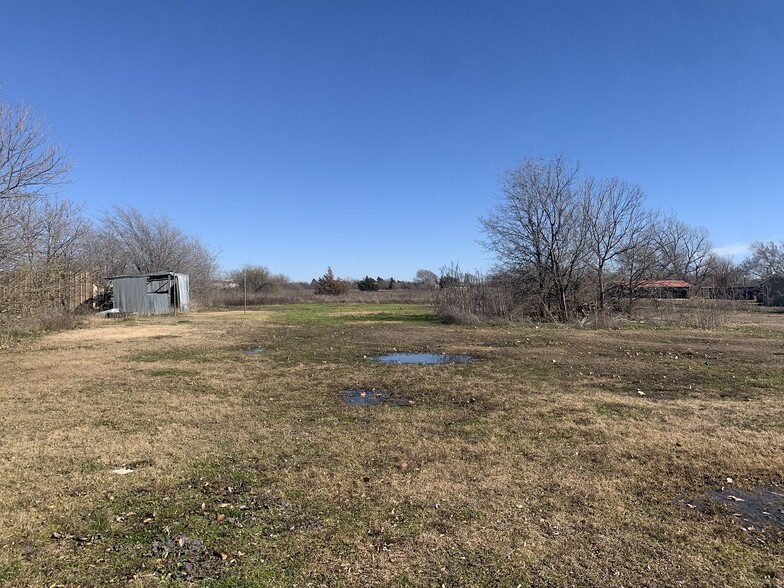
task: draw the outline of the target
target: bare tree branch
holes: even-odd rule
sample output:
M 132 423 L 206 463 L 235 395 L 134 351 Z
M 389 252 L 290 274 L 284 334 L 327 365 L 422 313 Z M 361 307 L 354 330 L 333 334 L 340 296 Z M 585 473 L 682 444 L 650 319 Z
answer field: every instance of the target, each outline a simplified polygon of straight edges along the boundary
M 68 159 L 66 150 L 57 145 L 51 144 L 49 131 L 44 125 L 43 118 L 35 114 L 31 108 L 21 103 L 14 105 L 0 101 L 0 200 L 39 195 L 51 188 L 63 184 L 73 166 Z

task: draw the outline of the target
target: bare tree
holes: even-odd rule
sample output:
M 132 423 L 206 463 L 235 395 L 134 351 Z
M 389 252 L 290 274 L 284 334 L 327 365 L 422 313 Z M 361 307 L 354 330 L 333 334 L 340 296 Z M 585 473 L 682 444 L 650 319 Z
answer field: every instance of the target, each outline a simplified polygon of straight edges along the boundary
M 272 291 L 285 287 L 291 281 L 285 274 L 273 274 L 267 266 L 247 264 L 240 269 L 229 272 L 228 276 L 231 281 L 239 285 L 242 289 L 246 284 L 248 292 L 255 294 Z
M 728 299 L 739 297 L 745 297 L 745 293 L 736 291 L 736 287 L 745 285 L 745 273 L 743 268 L 730 257 L 722 257 L 715 254 L 711 254 L 707 262 L 709 267 L 709 283 L 711 287 L 711 296 L 715 298 Z
M 751 244 L 751 254 L 742 264 L 745 271 L 750 275 L 762 280 L 767 278 L 774 274 L 784 274 L 784 240 L 777 243 L 773 241 L 764 242 L 756 241 Z
M 129 273 L 146 273 L 167 270 L 190 274 L 191 295 L 195 299 L 203 301 L 210 291 L 217 272 L 217 253 L 212 250 L 197 237 L 186 234 L 165 215 L 146 215 L 132 207 L 115 206 L 110 210 L 104 211 L 93 239 L 93 265 L 106 271 L 106 275 Z
M 696 286 L 700 286 L 707 275 L 710 268 L 711 251 L 713 246 L 710 240 L 708 230 L 703 227 L 693 227 L 679 220 L 672 214 L 663 219 L 655 236 L 655 240 L 659 257 L 659 268 L 661 277 L 672 277 L 687 281 Z
M 483 245 L 498 256 L 500 266 L 507 272 L 517 276 L 526 276 L 525 280 L 532 284 L 536 292 L 540 315 L 566 321 L 570 316 L 570 298 L 577 288 L 586 257 L 586 220 L 577 190 L 577 176 L 579 167 L 562 156 L 557 156 L 548 161 L 540 158 L 523 160 L 520 165 L 502 174 L 501 194 L 494 211 L 480 220 L 486 239 Z
M 20 235 L 20 228 L 23 212 L 38 199 L 34 197 L 26 198 L 8 198 L 0 199 L 0 270 L 13 268 L 21 249 Z
M 438 275 L 433 272 L 433 271 L 425 269 L 419 269 L 416 273 L 413 281 L 417 285 L 421 287 L 432 288 L 434 289 L 438 287 Z
M 31 269 L 44 268 L 51 272 L 55 267 L 61 270 L 69 269 L 82 258 L 83 245 L 88 233 L 89 226 L 83 214 L 83 208 L 70 201 L 50 198 L 38 201 L 27 201 L 20 212 L 18 226 L 18 235 L 21 253 L 25 260 L 25 264 Z
M 88 231 L 88 224 L 83 215 L 82 208 L 69 201 L 52 198 L 32 197 L 28 199 L 13 199 L 14 216 L 6 221 L 3 235 L 7 236 L 0 265 L 0 285 L 3 292 L 0 309 L 14 308 L 17 314 L 25 316 L 33 313 L 34 309 L 69 308 L 93 295 L 86 277 L 79 278 L 79 273 L 85 269 L 83 263 L 83 247 Z
M 626 312 L 633 314 L 635 302 L 640 298 L 641 294 L 639 287 L 640 282 L 656 277 L 660 264 L 656 242 L 656 238 L 659 227 L 656 217 L 652 216 L 651 221 L 642 231 L 634 234 L 628 246 L 618 257 L 619 265 L 619 274 L 622 278 L 628 306 Z
M 50 134 L 45 125 L 43 118 L 35 114 L 31 108 L 22 103 L 14 105 L 0 100 L 0 200 L 35 196 L 43 194 L 49 189 L 63 183 L 72 167 L 72 163 L 67 159 L 67 151 L 59 146 L 51 143 Z
M 587 242 L 591 257 L 591 263 L 596 274 L 597 284 L 597 303 L 600 311 L 604 311 L 606 290 L 605 277 L 608 269 L 614 269 L 620 256 L 638 247 L 640 236 L 651 235 L 647 230 L 653 220 L 652 214 L 645 208 L 645 194 L 639 186 L 625 182 L 617 178 L 599 181 L 589 176 L 583 183 L 582 188 L 586 216 Z M 628 259 L 633 260 L 635 255 L 631 255 Z

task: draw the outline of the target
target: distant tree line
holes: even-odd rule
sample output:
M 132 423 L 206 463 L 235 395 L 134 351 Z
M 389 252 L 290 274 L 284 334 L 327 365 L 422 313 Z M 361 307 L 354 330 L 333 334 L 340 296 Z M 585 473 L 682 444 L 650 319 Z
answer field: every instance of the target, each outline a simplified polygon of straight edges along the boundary
M 643 190 L 639 186 L 617 178 L 597 178 L 580 172 L 580 167 L 562 155 L 551 159 L 529 158 L 502 174 L 500 195 L 492 211 L 480 219 L 486 248 L 497 257 L 495 281 L 507 284 L 518 308 L 529 315 L 548 320 L 569 321 L 581 312 L 631 311 L 643 284 L 656 280 L 679 280 L 687 282 L 695 289 L 729 287 L 751 276 L 762 278 L 784 269 L 784 244 L 754 242 L 751 255 L 742 265 L 714 254 L 707 229 L 688 225 L 671 214 L 664 214 L 647 206 Z
M 224 290 L 243 288 L 244 298 L 297 289 L 323 295 L 339 295 L 353 289 L 369 292 L 384 290 L 425 290 L 438 296 L 451 320 L 498 316 L 525 316 L 566 322 L 587 314 L 631 312 L 646 283 L 658 280 L 683 280 L 696 289 L 733 293 L 738 285 L 784 272 L 784 242 L 753 242 L 750 256 L 740 264 L 714 254 L 707 229 L 693 226 L 648 206 L 642 187 L 618 178 L 598 178 L 581 172 L 580 167 L 562 155 L 550 159 L 530 158 L 502 173 L 500 193 L 493 209 L 480 220 L 486 248 L 496 256 L 497 264 L 491 276 L 464 273 L 455 263 L 436 272 L 420 268 L 411 281 L 367 275 L 361 280 L 336 277 L 331 268 L 309 284 L 293 283 L 285 274 L 273 274 L 266 266 L 249 264 L 223 275 Z M 86 292 L 109 276 L 171 270 L 190 274 L 191 296 L 195 302 L 208 303 L 219 277 L 216 252 L 196 236 L 187 234 L 165 215 L 148 214 L 130 206 L 114 206 L 102 211 L 96 220 L 88 218 L 81 206 L 60 197 L 57 190 L 68 181 L 73 165 L 66 150 L 52 142 L 43 119 L 25 105 L 0 101 L 0 317 L 23 316 L 42 308 L 69 308 L 94 292 Z
M 93 286 L 102 286 L 106 277 L 126 273 L 147 273 L 166 269 L 191 274 L 191 293 L 193 300 L 205 299 L 218 269 L 216 253 L 197 237 L 185 233 L 166 216 L 145 214 L 130 206 L 115 206 L 102 212 L 97 220 L 89 219 L 81 206 L 60 197 L 57 190 L 68 181 L 73 166 L 65 149 L 52 143 L 45 122 L 26 105 L 0 101 L 0 320 L 29 315 L 42 310 L 69 309 L 85 298 L 97 293 Z

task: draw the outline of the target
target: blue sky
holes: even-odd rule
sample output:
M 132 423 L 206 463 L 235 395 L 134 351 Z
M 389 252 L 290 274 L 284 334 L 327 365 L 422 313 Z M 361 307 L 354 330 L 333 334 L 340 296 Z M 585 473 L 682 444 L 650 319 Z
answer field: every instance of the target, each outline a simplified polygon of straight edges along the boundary
M 1 5 L 0 76 L 3 101 L 23 100 L 48 118 L 54 138 L 67 145 L 78 166 L 63 196 L 84 204 L 92 215 L 113 204 L 131 204 L 144 211 L 168 214 L 178 225 L 221 250 L 221 265 L 228 269 L 245 263 L 264 264 L 297 280 L 311 280 L 330 266 L 341 276 L 381 275 L 410 280 L 418 268 L 437 269 L 454 261 L 467 270 L 490 268 L 492 260 L 479 244 L 478 217 L 494 206 L 499 172 L 529 155 L 567 154 L 592 175 L 620 177 L 642 185 L 652 206 L 675 212 L 683 221 L 708 228 L 719 251 L 741 253 L 750 240 L 784 239 L 784 3 L 774 0 L 542 1 L 538 2 L 290 1 L 264 2 L 3 0 Z

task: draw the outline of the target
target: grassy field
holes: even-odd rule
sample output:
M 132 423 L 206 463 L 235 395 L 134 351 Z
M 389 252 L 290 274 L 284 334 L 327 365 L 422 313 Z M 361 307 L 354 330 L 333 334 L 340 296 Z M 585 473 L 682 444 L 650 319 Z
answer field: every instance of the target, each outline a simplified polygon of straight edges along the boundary
M 556 586 L 784 586 L 784 529 L 779 495 L 784 495 L 784 314 L 737 312 L 723 330 L 703 331 L 634 324 L 613 331 L 540 326 L 457 327 L 439 324 L 429 307 L 405 305 L 288 305 L 283 306 L 149 318 L 91 320 L 83 328 L 22 342 L 0 353 L 0 585 L 14 586 Z M 371 358 L 392 351 L 471 354 L 477 361 L 452 365 L 386 365 Z M 377 406 L 349 406 L 341 390 L 385 390 L 394 402 Z M 753 497 L 763 493 L 768 502 L 756 512 Z M 742 504 L 748 517 L 734 512 Z

